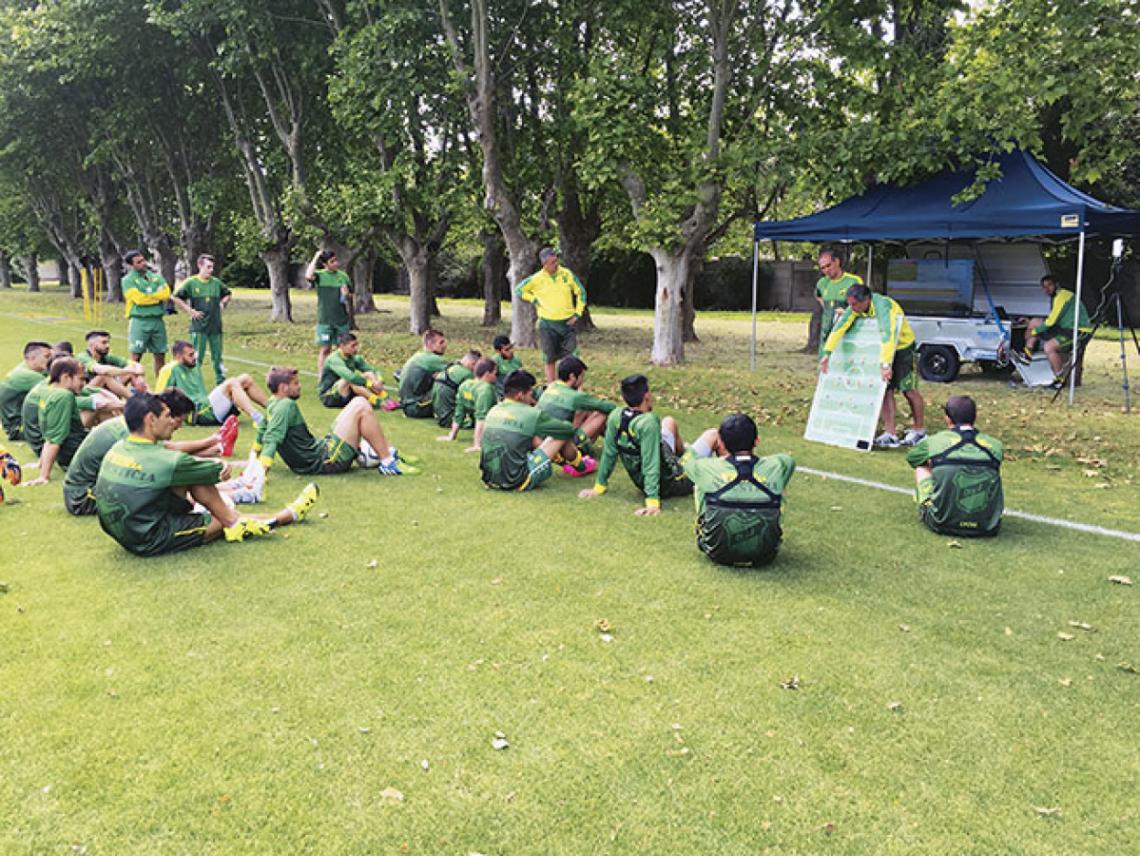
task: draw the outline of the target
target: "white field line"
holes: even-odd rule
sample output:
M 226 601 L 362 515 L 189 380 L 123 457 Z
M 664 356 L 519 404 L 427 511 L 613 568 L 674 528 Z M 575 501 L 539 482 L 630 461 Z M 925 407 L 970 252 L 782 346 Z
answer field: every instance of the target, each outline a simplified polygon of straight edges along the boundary
M 1131 541 L 1140 542 L 1140 534 L 1111 529 L 1092 524 L 1088 524 L 1043 516 L 1006 508 L 1003 515 L 1052 526 Z M 879 490 L 911 496 L 913 490 L 883 483 L 797 465 L 797 471 L 803 473 L 850 483 Z M 84 328 L 76 327 L 53 320 L 36 319 L 14 313 L 0 312 L 0 316 L 82 333 L 86 332 Z M 226 357 L 235 361 L 266 368 L 273 368 L 271 364 L 246 358 L 236 357 Z M 317 376 L 315 372 L 300 370 L 301 374 L 313 377 Z M 245 350 L 249 350 L 241 346 L 232 346 Z
M 1043 516 L 1006 508 L 1003 516 L 1017 518 L 1048 525 L 1131 541 L 1140 542 L 1140 534 L 1106 528 L 1096 525 Z M 797 466 L 795 471 L 825 478 L 832 479 L 884 491 L 913 496 L 913 490 L 884 483 L 807 467 Z

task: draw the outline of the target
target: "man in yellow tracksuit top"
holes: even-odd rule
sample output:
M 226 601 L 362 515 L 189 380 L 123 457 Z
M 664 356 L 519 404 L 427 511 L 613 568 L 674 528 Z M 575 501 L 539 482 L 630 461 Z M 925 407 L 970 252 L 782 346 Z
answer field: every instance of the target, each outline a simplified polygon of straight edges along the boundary
M 539 319 L 538 334 L 544 357 L 544 370 L 547 386 L 556 380 L 556 363 L 565 356 L 578 356 L 576 326 L 586 306 L 586 293 L 581 281 L 568 269 L 560 266 L 557 252 L 549 247 L 541 250 L 539 254 L 542 269 L 519 283 L 514 292 L 521 299 L 535 305 Z
M 883 380 L 887 382 L 881 414 L 884 430 L 874 441 L 877 447 L 896 448 L 901 445 L 912 446 L 926 437 L 924 426 L 924 401 L 918 389 L 917 372 L 915 366 L 915 336 L 900 305 L 888 296 L 873 293 L 864 283 L 849 286 L 846 297 L 848 308 L 839 316 L 831 333 L 824 344 L 820 366 L 821 372 L 826 373 L 831 353 L 838 347 L 844 335 L 859 318 L 875 318 L 880 336 L 880 369 Z M 896 409 L 894 395 L 895 390 L 901 391 L 911 408 L 914 425 L 900 442 L 896 432 Z
M 1025 341 L 1026 352 L 1031 354 L 1039 341 L 1058 380 L 1063 372 L 1064 362 L 1073 347 L 1072 333 L 1075 320 L 1080 333 L 1090 333 L 1091 327 L 1085 307 L 1077 301 L 1073 292 L 1060 287 L 1056 278 L 1048 274 L 1040 280 L 1041 288 L 1051 300 L 1051 311 L 1046 318 L 1032 318 L 1028 320 Z
M 122 289 L 129 323 L 128 332 L 128 348 L 132 362 L 140 362 L 143 353 L 153 353 L 156 376 L 163 367 L 168 344 L 164 317 L 166 313 L 165 305 L 172 295 L 171 288 L 161 275 L 148 269 L 146 258 L 139 250 L 129 250 L 123 258 L 130 269 L 122 281 Z

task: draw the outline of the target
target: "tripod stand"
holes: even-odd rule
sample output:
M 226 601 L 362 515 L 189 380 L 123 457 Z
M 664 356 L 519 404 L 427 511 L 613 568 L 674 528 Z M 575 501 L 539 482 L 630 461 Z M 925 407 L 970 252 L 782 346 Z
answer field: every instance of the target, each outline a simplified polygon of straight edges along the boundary
M 1094 316 L 1094 326 L 1087 335 L 1082 335 L 1078 344 L 1078 359 L 1070 361 L 1062 375 L 1062 382 L 1054 394 L 1051 403 L 1055 403 L 1067 385 L 1072 373 L 1083 359 L 1083 352 L 1088 342 L 1094 338 L 1097 331 L 1107 320 L 1111 323 L 1111 309 L 1115 305 L 1116 324 L 1120 348 L 1120 357 L 1122 373 L 1122 385 L 1125 413 L 1131 413 L 1130 388 L 1128 375 L 1124 329 L 1128 328 L 1139 357 L 1140 355 L 1140 341 L 1118 290 L 1114 290 L 1110 293 L 1106 293 L 1100 306 Z

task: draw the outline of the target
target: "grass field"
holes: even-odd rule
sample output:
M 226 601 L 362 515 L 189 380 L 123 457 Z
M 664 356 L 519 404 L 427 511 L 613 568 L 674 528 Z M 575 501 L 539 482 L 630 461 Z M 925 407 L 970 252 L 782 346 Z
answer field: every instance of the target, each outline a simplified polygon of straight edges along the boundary
M 426 459 L 423 475 L 392 480 L 361 471 L 322 480 L 321 516 L 252 544 L 211 546 L 170 559 L 135 560 L 102 534 L 96 521 L 66 515 L 58 486 L 11 490 L 0 512 L 0 851 L 7 853 L 816 853 L 1140 853 L 1140 664 L 1139 588 L 1109 583 L 1112 574 L 1140 579 L 1140 544 L 1011 517 L 997 540 L 956 542 L 921 529 L 908 497 L 800 472 L 791 482 L 779 562 L 765 572 L 733 572 L 707 563 L 693 544 L 691 502 L 668 500 L 660 518 L 635 518 L 638 495 L 621 472 L 607 495 L 588 504 L 575 498 L 581 483 L 558 475 L 535 496 L 486 492 L 462 443 L 436 443 L 437 426 L 381 414 L 389 438 Z M 1030 513 L 1139 533 L 1140 421 L 1122 413 L 1117 345 L 1095 341 L 1075 408 L 972 372 L 951 386 L 924 385 L 933 424 L 947 395 L 964 391 L 979 400 L 980 425 L 1007 442 L 1006 505 Z M 688 438 L 739 408 L 760 422 L 762 451 L 789 451 L 801 466 L 909 487 L 911 476 L 900 450 L 859 455 L 801 440 L 814 383 L 814 358 L 802 353 L 804 318 L 763 316 L 758 371 L 748 372 L 748 319 L 728 314 L 702 317 L 684 369 L 648 369 L 660 412 L 676 414 Z M 294 327 L 269 325 L 265 293 L 242 293 L 226 315 L 230 372 L 289 362 L 313 373 L 312 299 L 298 294 Z M 82 306 L 49 289 L 44 295 L 0 291 L 0 366 L 6 371 L 29 338 L 83 340 Z M 591 391 L 615 396 L 618 378 L 647 366 L 651 316 L 601 311 L 583 345 Z M 406 331 L 406 303 L 392 297 L 362 321 L 363 351 L 389 375 L 417 345 Z M 469 345 L 490 348 L 477 303 L 443 302 L 451 354 Z M 287 502 L 306 481 L 277 464 L 270 477 L 267 507 Z M 309 374 L 301 405 L 315 431 L 328 427 Z M 122 350 L 125 323 L 106 320 Z M 522 351 L 526 366 L 540 368 L 536 352 Z M 500 731 L 510 748 L 491 748 Z

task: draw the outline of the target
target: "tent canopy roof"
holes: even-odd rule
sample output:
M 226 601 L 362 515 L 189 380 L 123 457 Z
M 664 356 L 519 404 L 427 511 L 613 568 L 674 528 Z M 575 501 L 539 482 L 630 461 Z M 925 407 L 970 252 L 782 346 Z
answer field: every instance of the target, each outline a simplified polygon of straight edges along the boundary
M 755 223 L 756 239 L 795 241 L 863 241 L 1032 237 L 1076 238 L 1083 229 L 1090 236 L 1128 236 L 1140 233 L 1140 211 L 1119 208 L 1102 202 L 1066 184 L 1025 151 L 1015 151 L 999 157 L 1002 177 L 989 182 L 980 198 L 954 206 L 951 199 L 974 181 L 974 172 L 945 172 L 912 187 L 878 186 L 821 212 L 792 220 Z

